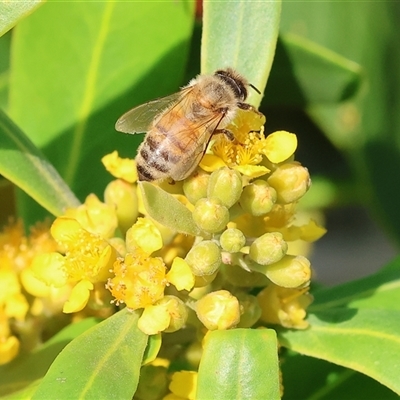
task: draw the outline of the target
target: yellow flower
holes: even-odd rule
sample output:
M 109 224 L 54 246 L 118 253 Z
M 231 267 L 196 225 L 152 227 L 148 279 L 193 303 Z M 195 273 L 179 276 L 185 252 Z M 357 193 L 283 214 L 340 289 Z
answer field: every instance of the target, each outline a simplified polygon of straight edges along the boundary
M 152 304 L 163 297 L 165 288 L 167 281 L 165 277 L 166 269 L 165 265 L 162 259 L 157 257 L 151 257 L 139 247 L 133 252 L 129 253 L 123 258 L 119 258 L 115 261 L 113 269 L 115 277 L 108 280 L 107 287 L 115 298 L 117 303 L 124 303 L 130 308 L 135 310 Z
M 90 194 L 86 199 L 84 204 L 76 208 L 67 210 L 65 216 L 77 220 L 82 227 L 89 232 L 100 236 L 105 239 L 113 237 L 118 224 L 115 206 L 103 203 L 94 194 Z
M 51 233 L 55 239 L 65 251 L 65 255 L 54 253 L 43 254 L 36 257 L 32 265 L 32 270 L 34 277 L 50 287 L 60 288 L 68 284 L 73 287 L 71 294 L 64 308 L 64 312 L 70 313 L 82 310 L 88 302 L 93 285 L 98 282 L 106 282 L 110 275 L 109 271 L 116 257 L 116 250 L 105 240 L 98 235 L 89 232 L 83 228 L 78 221 L 72 218 L 60 217 L 56 219 L 51 228 Z M 40 287 L 32 287 L 30 291 L 40 290 Z
M 136 163 L 133 159 L 128 159 L 120 158 L 117 151 L 115 151 L 105 156 L 101 160 L 107 171 L 111 173 L 114 177 L 119 178 L 131 183 L 136 182 L 138 178 L 137 173 L 136 167 Z
M 174 395 L 179 399 L 180 398 L 184 399 L 193 400 L 196 398 L 197 384 L 197 379 L 198 375 L 197 372 L 191 371 L 181 371 L 173 373 L 171 382 L 169 388 Z M 174 399 L 174 397 L 170 397 L 168 398 Z
M 271 324 L 279 324 L 287 328 L 306 329 L 309 325 L 307 321 L 305 321 L 306 313 L 306 308 L 312 303 L 312 296 L 308 294 L 308 288 L 300 289 L 284 288 L 271 283 L 258 294 L 257 299 L 262 310 L 261 321 Z

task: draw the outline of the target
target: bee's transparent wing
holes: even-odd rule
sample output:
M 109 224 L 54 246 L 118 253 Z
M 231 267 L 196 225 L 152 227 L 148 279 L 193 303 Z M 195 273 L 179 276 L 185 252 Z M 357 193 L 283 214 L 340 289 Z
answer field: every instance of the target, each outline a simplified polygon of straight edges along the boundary
M 177 101 L 182 94 L 182 92 L 178 92 L 171 95 L 151 101 L 136 107 L 128 111 L 118 119 L 115 125 L 115 130 L 125 133 L 133 134 L 146 132 L 154 118 L 161 112 L 168 108 L 172 104 Z

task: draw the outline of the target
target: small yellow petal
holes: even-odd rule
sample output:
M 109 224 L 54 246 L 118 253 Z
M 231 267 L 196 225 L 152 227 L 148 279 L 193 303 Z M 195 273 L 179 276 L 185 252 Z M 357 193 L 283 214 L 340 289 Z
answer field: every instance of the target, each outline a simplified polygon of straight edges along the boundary
M 33 260 L 31 265 L 31 269 L 34 277 L 50 287 L 60 287 L 64 286 L 67 282 L 67 276 L 65 272 L 64 263 L 64 258 L 61 254 L 53 252 L 54 253 L 46 253 L 37 255 Z
M 297 139 L 296 135 L 285 131 L 277 131 L 267 136 L 264 142 L 263 152 L 272 163 L 279 163 L 284 161 L 291 157 L 295 151 L 297 147 Z
M 137 173 L 136 164 L 135 160 L 126 158 L 120 158 L 117 151 L 115 151 L 105 156 L 101 160 L 107 171 L 111 173 L 114 177 L 119 178 L 131 183 L 136 182 L 138 178 Z
M 197 384 L 197 380 L 198 376 L 197 372 L 191 371 L 179 371 L 172 374 L 172 380 L 169 387 L 172 393 L 185 399 L 193 400 L 196 398 Z
M 83 281 L 78 282 L 72 290 L 69 300 L 65 304 L 63 310 L 64 313 L 71 313 L 81 311 L 86 305 L 89 299 L 90 293 L 94 286 L 90 281 L 86 280 L 81 280 Z
M 318 225 L 315 221 L 311 219 L 308 223 L 309 224 L 300 227 L 301 229 L 301 233 L 300 238 L 308 242 L 313 242 L 317 240 L 323 236 L 327 231 L 327 229 Z
M 223 167 L 227 167 L 224 161 L 219 157 L 215 155 L 211 154 L 205 154 L 202 159 L 199 165 L 204 171 L 211 172 Z
M 267 168 L 263 166 L 257 165 L 251 165 L 247 164 L 249 165 L 240 165 L 232 167 L 244 175 L 252 179 L 260 177 L 270 172 L 271 171 Z
M 193 274 L 189 266 L 185 260 L 179 257 L 175 257 L 173 261 L 170 269 L 166 276 L 167 280 L 171 283 L 176 287 L 178 291 L 185 290 L 190 291 L 193 287 L 195 283 L 195 279 Z
M 138 321 L 138 326 L 141 331 L 148 335 L 154 335 L 159 333 L 165 330 L 169 326 L 171 318 L 167 305 L 163 304 L 164 305 L 152 305 L 146 306 L 141 316 Z
M 0 365 L 5 364 L 9 362 L 16 357 L 19 351 L 20 343 L 18 339 L 14 336 L 11 336 L 4 340 L 0 340 Z
M 46 297 L 50 294 L 51 288 L 42 281 L 36 278 L 33 272 L 30 268 L 27 268 L 22 271 L 20 276 L 21 282 L 26 291 L 30 294 L 36 297 Z

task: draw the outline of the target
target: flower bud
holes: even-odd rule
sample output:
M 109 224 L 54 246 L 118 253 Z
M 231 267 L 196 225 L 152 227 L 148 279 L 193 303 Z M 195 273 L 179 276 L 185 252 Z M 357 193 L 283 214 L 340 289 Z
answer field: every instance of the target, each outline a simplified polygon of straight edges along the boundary
M 118 179 L 110 182 L 107 186 L 104 193 L 104 199 L 106 204 L 115 206 L 118 222 L 118 226 L 124 234 L 134 223 L 138 216 L 138 202 L 136 185 L 127 182 L 121 179 Z
M 223 250 L 231 253 L 235 253 L 240 251 L 244 247 L 246 243 L 246 239 L 243 233 L 239 229 L 233 228 L 229 228 L 223 232 L 220 238 L 220 244 Z
M 195 203 L 202 198 L 207 198 L 207 189 L 210 175 L 206 173 L 199 169 L 198 172 L 196 172 L 192 175 L 183 181 L 183 191 L 188 200 L 193 204 L 197 204 Z
M 212 292 L 205 296 L 196 303 L 196 312 L 199 319 L 205 326 L 208 330 L 219 330 L 233 328 L 240 322 L 240 307 L 238 299 L 229 292 L 225 290 L 219 290 L 221 291 Z
M 218 198 L 222 204 L 229 208 L 238 201 L 242 192 L 242 178 L 241 174 L 237 171 L 229 168 L 221 168 L 221 169 L 214 171 L 211 175 L 209 180 L 207 194 L 209 198 Z
M 243 190 L 240 200 L 240 204 L 244 211 L 254 216 L 259 216 L 264 215 L 271 211 L 272 208 L 276 201 L 277 195 L 275 189 L 270 186 L 266 181 L 262 180 L 257 180 L 252 183 L 246 186 Z
M 265 275 L 274 283 L 279 286 L 287 288 L 301 288 L 305 286 L 308 286 L 311 278 L 311 268 L 309 260 L 303 256 L 298 256 L 286 255 L 279 261 L 273 264 L 267 266 Z
M 220 250 L 218 246 L 213 242 L 209 240 L 205 240 L 195 245 L 188 253 L 185 260 L 190 267 L 194 275 L 198 276 L 211 275 L 215 273 L 219 268 L 222 262 Z
M 287 328 L 304 329 L 308 327 L 308 322 L 304 320 L 306 316 L 306 308 L 312 303 L 312 296 L 303 289 L 289 289 L 270 284 L 257 295 L 257 299 L 262 310 L 261 321 L 270 324 L 279 324 Z
M 242 314 L 240 318 L 240 321 L 238 325 L 239 328 L 249 328 L 253 326 L 259 319 L 261 315 L 261 308 L 258 302 L 256 297 L 245 293 L 240 293 L 237 297 L 239 301 L 241 308 Z
M 219 200 L 214 198 L 210 199 L 205 198 L 197 201 L 195 207 L 193 211 L 193 219 L 199 228 L 209 233 L 216 233 L 221 231 L 225 228 L 229 221 L 229 212 L 226 206 L 223 205 Z
M 289 162 L 291 163 L 286 163 L 280 166 L 272 173 L 268 179 L 268 183 L 277 191 L 277 202 L 284 204 L 292 203 L 300 199 L 307 191 L 311 184 L 310 176 L 308 170 L 299 163 L 297 162 Z
M 286 254 L 288 246 L 284 240 L 282 234 L 278 232 L 270 232 L 272 233 L 267 233 L 261 236 L 254 241 L 250 247 L 249 255 L 252 260 L 259 264 L 264 265 L 268 265 L 274 263 L 278 261 Z

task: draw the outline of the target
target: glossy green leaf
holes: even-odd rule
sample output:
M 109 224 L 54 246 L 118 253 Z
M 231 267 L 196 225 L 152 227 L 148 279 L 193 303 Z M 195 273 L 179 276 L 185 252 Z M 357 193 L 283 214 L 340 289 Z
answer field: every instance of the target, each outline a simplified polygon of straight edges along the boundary
M 310 357 L 305 356 L 291 351 L 282 351 L 281 361 L 282 381 L 284 389 L 283 400 L 297 400 L 302 399 L 317 400 L 367 400 L 377 399 L 394 400 L 399 398 L 394 392 L 372 379 L 363 374 L 357 372 L 325 361 Z
M 30 397 L 40 381 L 43 378 L 51 364 L 66 345 L 81 334 L 90 328 L 98 324 L 100 320 L 95 318 L 87 318 L 88 319 L 69 325 L 33 352 L 15 359 L 9 363 L 0 367 L 0 397 L 7 396 L 14 396 L 21 399 L 26 395 Z
M 126 135 L 115 131 L 114 126 L 119 116 L 134 106 L 157 97 L 175 92 L 181 85 L 188 53 L 194 15 L 192 2 L 130 2 L 126 1 L 84 2 L 53 2 L 45 4 L 28 18 L 18 24 L 13 34 L 9 110 L 12 117 L 49 159 L 81 201 L 92 191 L 101 198 L 105 187 L 111 178 L 99 160 L 106 154 L 118 149 L 122 157 L 134 157 L 138 143 L 143 139 L 143 135 Z M 30 215 L 30 204 L 21 203 L 21 209 L 24 216 Z
M 0 37 L 0 108 L 6 109 L 8 98 L 8 90 L 9 70 L 10 52 L 11 36 L 11 32 L 7 34 Z
M 141 364 L 147 341 L 147 336 L 137 328 L 139 313 L 130 311 L 125 308 L 78 337 L 64 349 L 54 362 L 34 395 L 32 399 L 44 399 L 56 397 L 60 399 L 128 399 L 132 398 L 138 383 Z
M 178 232 L 184 233 L 196 236 L 201 234 L 201 231 L 194 222 L 191 211 L 172 195 L 163 190 L 157 186 L 147 182 L 140 182 L 139 185 L 142 193 L 144 205 L 146 210 L 150 216 L 163 225 L 168 227 Z
M 0 36 L 1 36 L 13 27 L 23 18 L 31 13 L 45 1 L 43 0 L 36 0 L 14 1 L 10 1 L 2 0 L 0 3 Z
M 145 365 L 152 362 L 157 357 L 162 344 L 162 337 L 161 333 L 158 334 L 149 336 L 147 346 L 143 357 L 142 364 Z
M 400 171 L 400 113 L 396 111 L 400 108 L 400 81 L 397 74 L 400 69 L 399 45 L 400 33 L 398 28 L 399 10 L 399 2 L 310 2 L 306 4 L 297 1 L 285 3 L 282 19 L 282 32 L 302 35 L 362 65 L 367 82 L 357 99 L 334 106 L 322 105 L 314 106 L 308 110 L 313 119 L 335 145 L 345 153 L 356 178 L 357 200 L 370 207 L 372 214 L 379 218 L 393 239 L 400 243 L 400 214 L 397 200 L 400 196 L 400 176 L 396 171 Z
M 205 343 L 203 353 L 199 368 L 196 400 L 202 400 L 217 399 L 221 400 L 270 399 L 268 400 L 280 399 L 280 379 L 279 375 L 278 350 L 275 331 L 266 329 L 255 330 L 249 329 L 234 329 L 235 330 L 209 332 Z
M 51 213 L 56 216 L 62 214 L 67 207 L 73 207 L 79 205 L 79 202 L 55 169 L 39 150 L 35 146 L 23 132 L 9 119 L 5 113 L 0 110 L 0 173 L 23 190 Z
M 201 57 L 201 73 L 209 73 L 221 68 L 232 67 L 245 76 L 249 81 L 263 93 L 267 82 L 274 56 L 279 27 L 281 8 L 281 2 L 268 0 L 253 2 L 241 0 L 233 2 L 221 1 L 212 1 L 204 2 L 204 12 Z M 257 107 L 260 103 L 262 97 L 253 90 L 249 92 L 249 102 Z
M 316 43 L 294 34 L 282 34 L 277 46 L 276 55 L 268 84 L 264 101 L 265 104 L 303 105 L 313 103 L 337 103 L 347 99 L 356 94 L 365 78 L 361 66 L 333 51 Z
M 331 308 L 345 306 L 353 308 L 362 308 L 392 310 L 400 311 L 400 258 L 397 258 L 385 268 L 370 276 L 329 288 L 323 288 L 313 292 L 314 302 L 309 308 L 310 312 L 316 312 L 325 310 Z
M 282 345 L 302 354 L 325 360 L 353 369 L 371 377 L 400 395 L 400 366 L 399 362 L 400 346 L 400 311 L 392 310 L 358 309 L 350 308 L 336 308 L 309 315 L 310 328 L 302 331 L 288 330 L 279 332 L 279 338 Z

